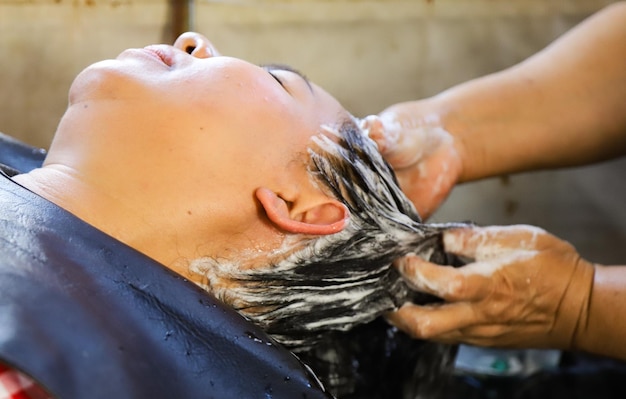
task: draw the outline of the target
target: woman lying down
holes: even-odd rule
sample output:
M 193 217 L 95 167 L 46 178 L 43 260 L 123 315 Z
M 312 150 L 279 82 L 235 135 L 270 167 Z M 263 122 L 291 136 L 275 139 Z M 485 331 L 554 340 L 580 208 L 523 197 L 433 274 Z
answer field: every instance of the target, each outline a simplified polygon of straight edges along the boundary
M 212 257 L 201 257 L 191 262 L 190 270 L 201 278 L 200 285 L 262 327 L 278 341 L 299 355 L 304 362 L 310 365 L 330 391 L 341 398 L 346 397 L 413 397 L 420 393 L 436 390 L 445 377 L 442 373 L 452 359 L 451 348 L 436 344 L 411 341 L 377 318 L 409 301 L 426 302 L 434 298 L 410 290 L 391 265 L 392 261 L 408 253 L 414 253 L 434 262 L 449 264 L 453 261 L 443 253 L 440 234 L 444 229 L 460 226 L 456 224 L 427 225 L 422 223 L 412 204 L 401 191 L 390 168 L 355 118 L 345 114 L 334 125 L 320 125 L 320 133 L 312 137 L 299 161 L 304 163 L 314 185 L 331 197 L 338 199 L 347 209 L 340 231 L 307 232 L 285 235 L 281 245 L 261 260 L 256 251 L 241 252 L 235 261 Z M 280 224 L 280 211 L 266 205 L 267 218 Z M 266 66 L 267 70 L 284 69 L 296 75 L 308 86 L 312 85 L 302 75 L 284 66 Z M 271 201 L 274 194 L 264 190 L 256 193 L 262 202 Z
M 204 36 L 190 33 L 182 35 L 173 46 L 161 45 L 126 50 L 115 59 L 95 63 L 80 73 L 70 88 L 69 105 L 60 122 L 43 167 L 12 177 L 12 181 L 66 210 L 83 221 L 206 289 L 261 327 L 310 366 L 329 392 L 340 398 L 409 398 L 434 391 L 452 361 L 452 347 L 412 340 L 381 320 L 380 316 L 408 301 L 422 303 L 436 299 L 411 290 L 391 265 L 393 260 L 411 252 L 435 262 L 450 264 L 442 250 L 441 232 L 456 225 L 423 225 L 412 204 L 399 189 L 392 172 L 356 120 L 333 97 L 295 71 L 279 65 L 260 67 L 238 59 L 221 56 Z

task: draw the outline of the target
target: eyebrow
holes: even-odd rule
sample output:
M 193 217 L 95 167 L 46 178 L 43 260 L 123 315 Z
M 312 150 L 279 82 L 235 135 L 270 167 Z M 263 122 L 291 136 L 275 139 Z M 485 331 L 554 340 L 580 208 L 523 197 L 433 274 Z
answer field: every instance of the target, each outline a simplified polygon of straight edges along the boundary
M 312 94 L 313 93 L 313 89 L 309 80 L 303 73 L 292 67 L 288 65 L 284 64 L 278 64 L 276 63 L 272 64 L 264 64 L 259 66 L 269 72 L 276 71 L 274 70 L 282 71 L 286 71 L 291 72 L 299 76 L 307 85 Z M 272 75 L 282 86 L 283 84 L 276 76 Z

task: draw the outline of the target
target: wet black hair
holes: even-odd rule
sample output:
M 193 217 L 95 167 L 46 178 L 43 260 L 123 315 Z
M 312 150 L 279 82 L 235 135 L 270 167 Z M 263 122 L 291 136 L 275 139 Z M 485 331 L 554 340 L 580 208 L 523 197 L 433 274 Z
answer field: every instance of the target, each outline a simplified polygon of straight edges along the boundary
M 325 133 L 314 137 L 309 150 L 309 172 L 319 187 L 346 205 L 351 213 L 349 223 L 342 232 L 325 236 L 294 236 L 279 253 L 271 255 L 267 266 L 251 268 L 206 259 L 194 262 L 193 268 L 207 275 L 207 288 L 247 317 L 264 328 L 270 335 L 304 359 L 333 393 L 344 397 L 363 391 L 358 385 L 365 375 L 353 367 L 354 363 L 367 364 L 364 354 L 369 353 L 374 359 L 376 351 L 370 345 L 395 346 L 403 339 L 407 347 L 418 346 L 423 353 L 425 346 L 407 338 L 398 338 L 401 333 L 377 319 L 386 312 L 397 308 L 407 301 L 422 303 L 436 301 L 432 296 L 410 290 L 392 264 L 394 260 L 411 252 L 436 263 L 452 263 L 443 250 L 440 233 L 459 224 L 423 224 L 413 205 L 400 189 L 392 169 L 381 156 L 375 143 L 367 137 L 354 119 L 347 119 L 336 129 L 325 127 Z M 447 349 L 433 356 L 415 355 L 414 368 L 418 359 L 429 359 L 428 369 L 436 370 L 442 361 L 450 362 Z M 369 350 L 356 344 L 368 336 Z

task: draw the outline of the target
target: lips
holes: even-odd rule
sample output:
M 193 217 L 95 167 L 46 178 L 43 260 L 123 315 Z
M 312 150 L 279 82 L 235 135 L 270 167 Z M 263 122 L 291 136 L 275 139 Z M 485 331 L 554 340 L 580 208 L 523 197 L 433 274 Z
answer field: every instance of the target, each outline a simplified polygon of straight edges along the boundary
M 158 46 L 152 45 L 153 46 L 148 46 L 144 48 L 144 50 L 157 58 L 162 62 L 169 67 L 173 66 L 174 60 L 172 52 L 166 48 Z

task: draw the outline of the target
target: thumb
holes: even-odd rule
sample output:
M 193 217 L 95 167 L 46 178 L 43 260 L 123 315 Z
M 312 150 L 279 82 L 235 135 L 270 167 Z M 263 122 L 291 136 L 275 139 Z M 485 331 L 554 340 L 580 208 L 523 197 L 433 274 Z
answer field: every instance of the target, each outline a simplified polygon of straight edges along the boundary
M 504 255 L 513 251 L 532 250 L 537 249 L 541 238 L 547 235 L 546 231 L 538 227 L 526 225 L 512 225 L 510 226 L 488 226 L 484 227 L 474 226 L 447 230 L 443 234 L 443 241 L 446 252 L 474 259 L 478 261 Z
M 410 287 L 418 291 L 434 295 L 447 301 L 474 301 L 482 299 L 485 295 L 491 291 L 489 278 L 479 273 L 472 273 L 468 268 L 483 270 L 493 268 L 488 262 L 473 264 L 459 268 L 434 264 L 424 260 L 414 255 L 408 255 L 395 262 L 396 267 Z

